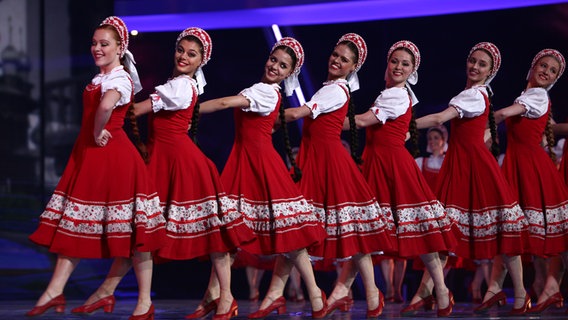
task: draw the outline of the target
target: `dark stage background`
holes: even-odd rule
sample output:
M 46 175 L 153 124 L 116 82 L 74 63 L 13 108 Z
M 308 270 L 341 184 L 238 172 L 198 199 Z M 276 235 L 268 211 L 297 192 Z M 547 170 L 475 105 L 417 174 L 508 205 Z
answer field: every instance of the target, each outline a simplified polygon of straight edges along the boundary
M 22 88 L 27 82 L 15 83 L 18 77 L 0 72 L 0 138 L 2 151 L 0 170 L 0 299 L 36 299 L 49 282 L 55 257 L 26 238 L 37 227 L 37 220 L 65 165 L 80 123 L 82 89 L 96 72 L 89 51 L 90 38 L 94 28 L 105 17 L 115 13 L 115 3 L 109 0 L 86 4 L 81 1 L 65 1 L 69 24 L 64 26 L 41 24 L 50 1 L 30 1 L 29 16 L 38 18 L 40 31 L 44 28 L 57 31 L 60 37 L 69 39 L 69 76 L 59 81 L 47 81 L 39 70 L 40 94 L 34 97 L 28 92 L 9 90 L 14 87 Z M 366 111 L 384 86 L 385 56 L 391 44 L 402 39 L 412 40 L 419 48 L 423 57 L 419 72 L 419 83 L 413 88 L 420 101 L 416 108 L 416 115 L 420 116 L 445 109 L 449 100 L 465 87 L 465 61 L 470 48 L 479 41 L 493 41 L 502 52 L 502 67 L 492 84 L 495 94 L 493 102 L 496 108 L 508 106 L 526 86 L 525 78 L 534 55 L 543 48 L 555 48 L 568 56 L 568 3 L 502 10 L 371 21 L 281 27 L 282 35 L 296 37 L 304 45 L 306 60 L 300 79 L 304 94 L 308 100 L 325 80 L 327 59 L 338 38 L 344 33 L 354 32 L 363 36 L 367 42 L 369 55 L 359 74 L 361 89 L 353 94 L 358 114 Z M 274 40 L 270 27 L 215 29 L 209 31 L 213 41 L 213 56 L 204 71 L 208 83 L 200 101 L 235 94 L 260 80 L 262 69 Z M 170 32 L 143 33 L 131 38 L 130 49 L 134 54 L 144 87 L 137 100 L 145 99 L 155 86 L 164 82 L 172 74 L 174 41 L 181 29 Z M 208 262 L 182 261 L 155 266 L 153 290 L 157 298 L 199 299 L 207 284 L 210 266 Z M 198 137 L 203 151 L 212 159 L 221 171 L 230 151 L 233 138 L 232 110 L 202 116 Z M 97 287 L 107 272 L 110 260 L 84 260 L 72 276 L 65 292 L 69 299 L 84 299 Z M 555 120 L 563 123 L 568 116 L 568 76 L 564 75 L 550 92 Z M 448 282 L 458 301 L 469 299 L 467 287 L 471 278 L 471 272 L 456 270 L 448 274 Z M 236 269 L 233 276 L 234 294 L 239 299 L 246 299 L 248 295 L 244 270 Z M 118 296 L 136 296 L 136 281 L 131 272 L 120 286 Z M 408 295 L 412 295 L 419 282 L 420 274 L 409 266 L 405 286 Z M 57 61 L 46 59 L 40 47 L 35 66 L 41 70 L 58 69 Z M 334 273 L 317 272 L 317 276 L 322 288 L 329 292 L 335 279 Z M 293 145 L 298 145 L 301 134 L 298 124 L 291 123 L 289 127 Z M 38 31 L 29 36 L 41 44 L 54 45 Z M 282 133 L 276 133 L 273 140 L 279 150 L 283 152 Z M 532 279 L 531 268 L 527 264 L 526 279 L 529 288 Z M 503 150 L 506 144 L 504 127 L 499 127 Z M 297 98 L 286 102 L 287 107 L 298 106 Z M 357 283 L 353 293 L 360 298 L 362 291 Z M 424 154 L 425 137 L 422 131 L 420 146 Z M 377 281 L 383 289 L 382 278 L 377 267 Z M 263 288 L 268 287 L 268 273 L 263 280 Z M 2 55 L 2 66 L 7 67 L 6 55 Z M 364 146 L 364 138 L 361 130 L 359 145 Z M 29 121 L 31 115 L 38 122 L 34 125 Z M 258 5 L 259 1 L 251 1 L 249 5 Z M 35 149 L 24 146 L 35 143 Z

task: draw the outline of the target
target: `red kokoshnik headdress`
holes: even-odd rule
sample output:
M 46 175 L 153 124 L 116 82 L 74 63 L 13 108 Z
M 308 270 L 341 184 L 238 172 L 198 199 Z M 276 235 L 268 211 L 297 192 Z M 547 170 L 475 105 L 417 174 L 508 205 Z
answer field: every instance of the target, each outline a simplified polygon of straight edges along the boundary
M 120 56 L 123 60 L 124 65 L 128 68 L 130 75 L 134 84 L 134 94 L 135 94 L 142 90 L 141 82 L 135 66 L 136 62 L 135 61 L 132 53 L 128 50 L 129 40 L 129 34 L 128 29 L 126 25 L 122 19 L 116 16 L 109 16 L 102 21 L 99 26 L 108 25 L 112 26 L 117 32 L 119 36 L 120 40 L 119 51 L 120 49 Z
M 347 33 L 342 36 L 338 41 L 336 45 L 342 42 L 347 41 L 351 42 L 357 47 L 358 51 L 358 60 L 356 64 L 356 67 L 354 72 L 358 72 L 364 63 L 366 59 L 367 55 L 367 47 L 366 43 L 363 38 L 359 35 L 355 33 Z
M 102 21 L 100 25 L 101 26 L 105 25 L 109 25 L 115 28 L 120 38 L 120 57 L 122 58 L 128 49 L 129 41 L 129 34 L 126 25 L 122 19 L 116 16 L 109 16 Z
M 273 53 L 276 48 L 283 46 L 290 48 L 296 56 L 296 64 L 294 69 L 287 78 L 284 79 L 284 89 L 286 96 L 291 96 L 296 88 L 300 86 L 298 78 L 302 67 L 304 62 L 305 57 L 303 48 L 299 41 L 291 37 L 283 37 L 274 44 L 270 52 Z
M 413 42 L 406 40 L 400 40 L 392 45 L 389 50 L 387 56 L 387 63 L 390 58 L 393 52 L 399 48 L 403 48 L 407 49 L 411 52 L 414 57 L 415 61 L 415 66 L 414 64 L 413 72 L 417 71 L 419 67 L 421 61 L 421 57 L 420 52 L 418 48 Z
M 387 54 L 387 64 L 391 57 L 392 53 L 398 49 L 403 48 L 409 50 L 414 57 L 415 63 L 412 72 L 409 76 L 407 80 L 405 85 L 411 97 L 412 102 L 412 106 L 416 105 L 419 102 L 410 85 L 415 85 L 418 81 L 418 73 L 417 71 L 421 61 L 421 57 L 420 52 L 417 46 L 413 42 L 406 40 L 400 40 L 392 45 L 389 50 Z M 386 70 L 385 72 L 385 81 L 386 79 Z
M 193 36 L 197 38 L 201 42 L 203 49 L 203 54 L 202 61 L 200 67 L 205 66 L 210 59 L 212 52 L 212 42 L 211 38 L 208 33 L 204 30 L 200 28 L 196 27 L 188 27 L 178 35 L 176 42 L 176 47 L 182 38 L 189 36 Z
M 487 86 L 493 79 L 497 73 L 500 67 L 501 63 L 501 55 L 499 50 L 496 45 L 490 42 L 481 42 L 472 47 L 469 53 L 468 58 L 473 52 L 481 49 L 489 53 L 493 61 L 493 66 L 490 74 L 485 82 Z
M 350 91 L 353 92 L 359 89 L 359 81 L 357 73 L 365 62 L 367 55 L 367 47 L 366 43 L 363 38 L 359 35 L 355 33 L 347 33 L 342 36 L 335 45 L 341 44 L 339 43 L 346 41 L 353 43 L 357 47 L 358 53 L 358 59 L 356 63 L 355 70 L 348 75 L 346 79 L 349 85 Z
M 283 37 L 272 46 L 271 53 L 278 47 L 283 46 L 288 47 L 293 50 L 296 56 L 297 60 L 296 65 L 292 73 L 293 74 L 299 74 L 304 62 L 304 51 L 302 46 L 299 41 L 291 37 Z
M 527 80 L 529 79 L 530 73 L 533 68 L 538 61 L 543 57 L 547 56 L 551 56 L 556 59 L 559 63 L 560 65 L 560 69 L 557 76 L 555 81 L 545 89 L 550 90 L 565 71 L 566 63 L 564 56 L 557 50 L 548 48 L 542 50 L 536 54 L 532 61 L 531 66 L 531 67 L 527 76 Z

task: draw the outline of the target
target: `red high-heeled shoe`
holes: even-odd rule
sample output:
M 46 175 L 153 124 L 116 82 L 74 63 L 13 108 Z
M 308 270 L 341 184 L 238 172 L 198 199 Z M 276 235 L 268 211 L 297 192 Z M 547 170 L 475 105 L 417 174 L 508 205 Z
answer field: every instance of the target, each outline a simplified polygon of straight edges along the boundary
M 90 314 L 102 307 L 105 313 L 112 313 L 116 302 L 114 294 L 109 296 L 105 297 L 98 300 L 93 303 L 87 305 L 83 305 L 72 309 L 71 313 L 86 313 Z
M 150 306 L 149 310 L 145 313 L 140 315 L 131 315 L 129 318 L 129 320 L 153 320 L 154 318 L 155 309 L 153 303 Z
M 66 300 L 63 294 L 60 294 L 46 303 L 40 306 L 34 306 L 31 310 L 26 313 L 26 316 L 35 316 L 40 315 L 44 313 L 53 306 L 55 308 L 55 312 L 59 313 L 63 313 L 65 309 Z
M 198 309 L 192 313 L 185 316 L 185 319 L 198 319 L 204 317 L 214 310 L 216 310 L 219 300 L 219 298 L 217 298 L 206 303 L 201 307 L 203 308 Z M 203 301 L 200 303 L 203 304 Z
M 401 315 L 404 316 L 410 316 L 416 314 L 422 307 L 425 311 L 429 311 L 433 310 L 435 304 L 435 300 L 432 294 L 414 303 L 409 305 L 403 309 L 401 311 Z
M 453 307 L 455 303 L 453 293 L 450 291 L 448 291 L 448 295 L 449 303 L 447 307 L 443 309 L 440 309 L 440 307 L 437 311 L 437 316 L 440 317 L 447 317 L 452 313 Z
M 519 308 L 513 308 L 509 313 L 510 317 L 511 316 L 523 315 L 527 313 L 527 312 L 531 307 L 531 301 L 530 297 L 526 292 L 525 294 L 524 300 L 525 299 L 523 306 Z
M 490 308 L 496 304 L 500 307 L 506 305 L 506 294 L 502 291 L 497 292 L 499 293 L 494 294 L 491 298 L 484 302 L 480 305 L 473 309 L 474 313 L 483 313 L 487 312 L 489 308 Z
M 351 308 L 354 303 L 353 299 L 348 296 L 345 296 L 333 302 L 331 305 L 327 306 L 327 310 L 328 314 L 332 314 L 336 309 L 338 309 L 342 312 L 348 312 Z
M 278 315 L 282 314 L 286 312 L 286 301 L 284 297 L 280 295 L 280 297 L 273 301 L 269 306 L 264 309 L 259 309 L 259 310 L 248 315 L 249 320 L 250 319 L 262 319 L 266 317 L 275 310 L 276 310 Z
M 367 309 L 367 313 L 366 315 L 367 319 L 372 318 L 378 318 L 382 313 L 384 306 L 385 302 L 384 301 L 384 295 L 380 292 L 382 291 L 378 290 L 378 298 L 379 302 L 378 307 L 372 310 Z
M 326 296 L 324 291 L 320 289 L 321 291 L 322 308 L 320 310 L 316 311 L 315 312 L 312 308 L 312 319 L 319 319 L 324 318 L 327 316 L 328 312 L 326 305 L 327 301 Z
M 560 292 L 558 292 L 548 297 L 545 301 L 530 308 L 527 312 L 528 313 L 541 313 L 552 305 L 555 304 L 557 309 L 558 308 L 562 308 L 563 306 L 563 298 Z
M 238 307 L 237 303 L 235 299 L 233 299 L 230 308 L 228 312 L 223 314 L 215 314 L 212 319 L 215 320 L 228 320 L 238 315 Z

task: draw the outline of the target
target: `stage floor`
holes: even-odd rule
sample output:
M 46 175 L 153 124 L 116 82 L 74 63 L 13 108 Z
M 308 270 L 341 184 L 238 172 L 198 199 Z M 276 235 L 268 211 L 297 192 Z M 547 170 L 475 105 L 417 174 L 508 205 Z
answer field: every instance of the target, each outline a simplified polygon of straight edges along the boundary
M 487 315 L 476 315 L 472 313 L 474 305 L 467 303 L 457 303 L 454 307 L 454 311 L 450 317 L 462 319 L 563 319 L 568 319 L 565 307 L 559 309 L 552 307 L 540 315 L 529 315 L 514 317 L 506 316 L 511 308 L 511 300 L 506 306 L 492 309 Z M 53 319 L 87 319 L 91 320 L 128 319 L 136 301 L 130 300 L 118 300 L 113 313 L 105 314 L 102 309 L 89 316 L 80 316 L 69 313 L 71 309 L 80 305 L 83 301 L 75 300 L 68 301 L 65 314 L 57 314 L 51 309 L 43 315 L 35 318 L 44 320 Z M 154 300 L 156 311 L 155 319 L 184 319 L 185 315 L 193 311 L 200 300 Z M 33 305 L 35 301 L 0 301 L 0 319 L 32 319 L 24 315 Z M 275 312 L 266 319 L 311 319 L 311 309 L 308 302 L 287 302 L 287 312 L 279 317 Z M 413 319 L 436 318 L 436 311 L 421 312 L 412 317 L 401 317 L 399 313 L 404 304 L 387 304 L 379 319 L 390 319 L 394 318 Z M 344 313 L 337 311 L 326 319 L 342 320 L 357 319 L 365 319 L 366 311 L 366 303 L 362 300 L 357 300 L 350 312 Z M 238 300 L 239 308 L 239 315 L 232 319 L 247 319 L 248 314 L 257 310 L 259 302 L 253 302 Z M 205 319 L 212 319 L 210 315 Z

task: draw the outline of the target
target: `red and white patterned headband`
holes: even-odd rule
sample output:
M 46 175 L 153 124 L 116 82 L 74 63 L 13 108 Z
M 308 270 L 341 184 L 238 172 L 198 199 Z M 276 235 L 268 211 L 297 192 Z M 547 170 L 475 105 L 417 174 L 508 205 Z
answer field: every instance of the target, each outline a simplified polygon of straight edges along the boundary
M 493 67 L 489 76 L 488 79 L 492 79 L 495 76 L 499 69 L 501 64 L 501 55 L 499 50 L 496 45 L 490 42 L 481 42 L 472 47 L 469 53 L 468 58 L 474 52 L 481 49 L 484 50 L 490 54 L 493 61 Z
M 120 47 L 119 45 L 120 53 L 120 57 L 122 58 L 128 49 L 129 41 L 129 34 L 126 25 L 122 19 L 116 16 L 109 16 L 103 20 L 99 26 L 108 25 L 114 27 L 118 34 L 120 38 Z
M 407 49 L 411 52 L 414 57 L 415 61 L 415 66 L 414 64 L 413 72 L 418 70 L 421 61 L 421 57 L 420 52 L 416 45 L 410 41 L 406 40 L 402 40 L 393 44 L 390 48 L 387 55 L 387 63 L 390 58 L 393 52 L 398 49 L 403 48 Z
M 299 74 L 302 66 L 304 62 L 304 51 L 302 46 L 299 41 L 291 37 L 283 37 L 272 46 L 271 54 L 276 48 L 281 46 L 285 46 L 293 50 L 296 56 L 297 60 L 295 67 L 292 74 Z
M 344 35 L 338 40 L 338 41 L 336 45 L 340 44 L 342 42 L 347 41 L 351 42 L 357 47 L 358 51 L 358 60 L 356 64 L 355 72 L 358 72 L 364 63 L 366 59 L 367 55 L 367 46 L 363 38 L 359 35 L 355 33 L 348 33 Z
M 555 58 L 559 63 L 560 65 L 560 69 L 558 74 L 557 79 L 562 75 L 565 69 L 566 64 L 564 56 L 558 51 L 554 49 L 544 49 L 537 53 L 537 54 L 533 59 L 531 65 L 531 70 L 535 65 L 540 58 L 547 56 L 551 56 Z
M 188 27 L 178 35 L 176 42 L 176 47 L 183 38 L 188 36 L 192 36 L 196 37 L 200 41 L 203 48 L 203 54 L 202 61 L 200 67 L 205 66 L 210 59 L 212 52 L 212 42 L 211 38 L 208 33 L 204 30 L 200 28 L 196 27 Z

